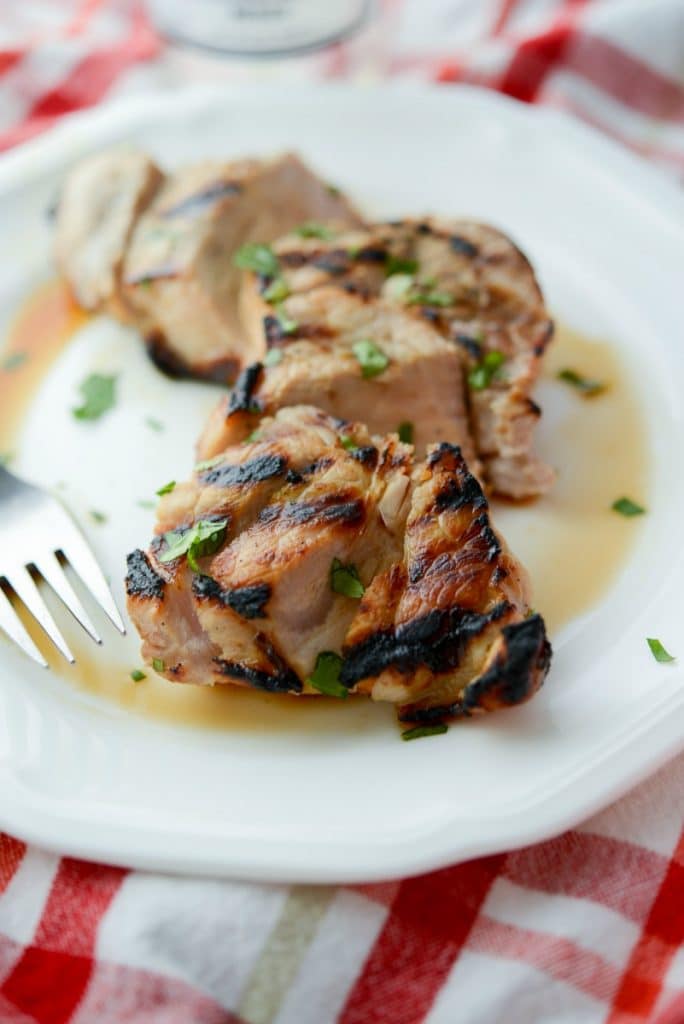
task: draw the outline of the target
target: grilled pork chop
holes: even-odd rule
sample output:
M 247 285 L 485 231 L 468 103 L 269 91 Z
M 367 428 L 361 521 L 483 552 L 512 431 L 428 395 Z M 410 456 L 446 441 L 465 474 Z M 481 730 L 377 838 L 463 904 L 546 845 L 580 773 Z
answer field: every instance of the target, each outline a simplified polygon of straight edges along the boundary
M 553 330 L 540 290 L 528 261 L 507 237 L 489 226 L 469 221 L 410 220 L 376 225 L 368 229 L 334 233 L 324 228 L 316 238 L 285 237 L 272 245 L 279 264 L 279 294 L 292 296 L 279 307 L 288 320 L 297 319 L 295 296 L 313 295 L 317 289 L 335 287 L 341 294 L 353 293 L 366 303 L 378 296 L 402 309 L 411 324 L 409 330 L 422 330 L 429 323 L 458 354 L 463 364 L 470 429 L 486 482 L 496 491 L 517 499 L 544 493 L 553 480 L 553 473 L 532 451 L 533 433 L 541 411 L 530 397 L 545 349 Z M 267 345 L 283 343 L 273 332 L 278 310 L 265 297 L 273 292 L 273 278 L 249 276 L 244 282 L 241 303 L 243 321 L 256 349 L 266 330 Z M 460 434 L 432 432 L 426 423 L 421 430 L 427 442 L 445 438 L 463 444 Z M 420 424 L 420 413 L 409 404 L 403 406 L 402 417 Z
M 435 438 L 445 437 L 460 445 L 469 461 L 475 461 L 464 402 L 463 369 L 457 350 L 428 324 L 422 323 L 398 305 L 349 293 L 330 285 L 291 296 L 283 303 L 278 314 L 252 325 L 251 337 L 266 334 L 270 347 L 266 365 L 257 363 L 243 373 L 233 393 L 218 404 L 198 444 L 198 457 L 205 459 L 240 441 L 254 428 L 260 416 L 290 405 L 313 404 L 342 419 L 365 422 L 372 433 L 386 434 L 397 430 L 404 419 L 413 421 L 413 438 L 421 455 Z
M 160 502 L 156 536 L 147 552 L 135 551 L 128 557 L 128 610 L 143 639 L 143 657 L 169 679 L 200 684 L 228 683 L 296 694 L 359 692 L 400 705 L 403 720 L 432 721 L 519 702 L 532 695 L 544 679 L 551 655 L 541 617 L 528 615 L 527 577 L 489 523 L 487 501 L 456 447 L 446 444 L 433 447 L 426 463 L 414 465 L 412 448 L 394 436 L 372 437 L 362 424 L 341 421 L 311 407 L 282 408 L 275 416 L 262 419 L 256 436 L 197 467 L 191 482 L 179 485 Z M 334 677 L 321 682 L 319 669 L 322 658 Z
M 209 162 L 185 168 L 163 180 L 160 171 L 140 152 L 107 151 L 76 166 L 67 180 L 59 207 L 57 241 L 58 263 L 81 303 L 91 309 L 104 309 L 134 324 L 146 338 L 151 356 L 169 373 L 228 381 L 263 352 L 263 340 L 250 344 L 240 326 L 236 308 L 240 273 L 233 261 L 236 250 L 248 241 L 267 241 L 305 221 L 330 219 L 349 225 L 361 220 L 344 197 L 324 184 L 292 153 L 269 161 L 247 159 L 229 163 Z
M 124 254 L 134 225 L 141 212 L 152 199 L 163 179 L 162 173 L 150 158 L 138 151 L 122 147 L 116 147 L 84 159 L 77 164 L 65 180 L 57 210 L 56 237 L 56 261 L 61 272 L 68 281 L 79 304 L 89 310 L 109 313 L 126 322 L 134 315 L 122 297 L 121 278 Z

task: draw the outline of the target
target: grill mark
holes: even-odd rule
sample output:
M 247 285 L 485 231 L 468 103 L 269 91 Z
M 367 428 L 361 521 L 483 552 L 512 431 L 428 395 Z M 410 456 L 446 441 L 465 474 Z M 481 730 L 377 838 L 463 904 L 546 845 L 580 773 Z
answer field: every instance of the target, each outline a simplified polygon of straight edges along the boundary
M 355 460 L 365 466 L 371 467 L 375 467 L 378 461 L 379 453 L 377 447 L 372 446 L 363 446 L 349 452 L 350 456 Z
M 279 319 L 272 315 L 268 315 L 263 318 L 263 326 L 264 334 L 268 348 L 274 347 L 285 339 L 286 335 L 282 328 Z
M 451 249 L 458 254 L 473 258 L 477 256 L 479 251 L 477 247 L 467 239 L 460 235 L 454 234 L 449 237 L 449 244 Z
M 161 219 L 169 219 L 181 215 L 185 215 L 189 212 L 195 212 L 212 204 L 220 198 L 230 195 L 240 194 L 243 190 L 240 184 L 233 182 L 216 182 L 193 194 L 188 196 L 164 210 L 156 211 L 156 215 Z
M 451 336 L 453 340 L 468 352 L 468 354 L 478 361 L 482 358 L 482 343 L 474 337 L 464 333 L 456 332 Z
M 287 466 L 287 460 L 285 456 L 278 454 L 263 454 L 237 465 L 222 465 L 199 473 L 200 478 L 204 483 L 224 488 L 236 486 L 253 485 L 285 474 Z
M 233 588 L 223 588 L 214 578 L 204 575 L 194 575 L 192 585 L 193 593 L 201 600 L 213 600 L 229 607 L 245 619 L 266 618 L 264 608 L 272 593 L 270 585 L 265 583 Z
M 242 663 L 216 658 L 214 662 L 222 675 L 247 682 L 252 687 L 269 692 L 278 693 L 300 693 L 303 685 L 294 672 L 289 667 L 284 671 L 277 671 L 272 674 Z
M 170 349 L 163 335 L 159 332 L 154 332 L 145 339 L 146 348 L 148 356 L 161 372 L 174 379 L 200 379 L 224 384 L 231 384 L 239 368 L 238 360 L 231 358 L 218 359 L 212 362 L 204 363 L 189 364 Z
M 319 524 L 336 523 L 355 526 L 361 523 L 365 517 L 365 505 L 361 499 L 345 500 L 345 495 L 329 495 L 314 501 L 295 501 L 282 504 L 273 504 L 268 506 L 259 513 L 256 523 L 266 526 L 280 522 L 288 526 L 315 523 Z
M 498 698 L 503 705 L 514 705 L 525 700 L 542 684 L 548 672 L 552 656 L 551 646 L 547 638 L 543 619 L 537 614 L 523 621 L 503 627 L 502 632 L 504 646 L 492 667 L 465 687 L 460 699 L 448 705 L 424 708 L 407 705 L 399 710 L 399 721 L 421 724 L 434 724 L 450 717 L 469 716 L 474 708 L 482 705 L 483 696 Z
M 488 508 L 488 503 L 477 480 L 468 472 L 461 482 L 454 476 L 450 476 L 434 497 L 434 509 L 438 512 L 448 511 L 455 512 L 467 506 L 475 510 Z
M 366 246 L 357 252 L 353 257 L 355 261 L 366 263 L 379 263 L 384 264 L 387 260 L 388 253 L 385 248 L 378 246 Z
M 316 255 L 311 262 L 316 267 L 334 276 L 340 275 L 346 273 L 350 268 L 350 258 L 347 250 L 341 249 L 336 249 L 329 252 Z
M 253 395 L 259 381 L 263 368 L 262 363 L 256 361 L 241 372 L 230 395 L 227 417 L 239 412 L 247 412 L 257 414 L 262 411 L 260 405 Z
M 153 569 L 146 553 L 140 549 L 136 549 L 127 556 L 127 573 L 125 581 L 127 595 L 149 599 L 162 599 L 164 595 L 165 582 L 161 576 Z
M 510 610 L 511 606 L 508 602 L 500 602 L 490 612 L 482 614 L 457 606 L 447 609 L 433 609 L 424 616 L 390 629 L 376 632 L 357 644 L 343 649 L 344 661 L 340 675 L 341 683 L 350 688 L 363 679 L 376 676 L 389 667 L 408 674 L 424 664 L 432 673 L 444 673 L 457 668 L 469 643 Z

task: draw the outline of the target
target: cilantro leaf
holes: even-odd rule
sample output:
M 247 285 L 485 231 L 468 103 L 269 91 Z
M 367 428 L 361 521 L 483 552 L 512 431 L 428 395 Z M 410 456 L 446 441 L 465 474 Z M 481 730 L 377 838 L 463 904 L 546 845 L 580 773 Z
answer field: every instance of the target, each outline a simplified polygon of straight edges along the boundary
M 290 295 L 290 291 L 288 286 L 282 277 L 276 277 L 271 283 L 263 292 L 263 297 L 266 301 L 276 303 L 281 302 Z
M 602 393 L 606 390 L 607 386 L 604 382 L 598 380 L 586 378 L 569 368 L 566 368 L 558 372 L 558 378 L 571 386 L 581 393 L 583 397 L 590 398 Z
M 334 237 L 334 233 L 328 226 L 312 221 L 308 221 L 294 229 L 296 234 L 303 238 L 318 238 L 324 240 L 329 240 Z
M 444 723 L 439 723 L 434 725 L 418 726 L 402 732 L 401 736 L 403 741 L 409 741 L 430 736 L 443 734 L 448 731 L 448 726 Z
M 357 568 L 352 564 L 343 564 L 339 559 L 335 558 L 332 563 L 330 573 L 330 581 L 332 591 L 351 598 L 361 599 L 366 589 L 359 578 Z
M 135 682 L 139 682 L 146 679 L 146 674 L 142 671 L 138 669 L 134 669 L 136 670 L 131 671 L 130 675 L 131 679 Z
M 171 493 L 175 489 L 176 485 L 176 480 L 169 482 L 161 487 L 156 491 L 157 496 L 162 496 Z
M 263 361 L 263 365 L 266 367 L 271 367 L 280 363 L 283 357 L 283 351 L 279 348 L 272 348 L 267 353 Z
M 369 339 L 361 339 L 352 346 L 352 350 L 361 367 L 363 379 L 368 379 L 372 378 L 382 373 L 387 367 L 389 363 L 389 357 Z
M 314 670 L 307 682 L 314 688 L 325 695 L 345 699 L 348 695 L 348 689 L 338 681 L 342 665 L 342 658 L 333 651 L 325 651 L 318 654 Z
M 91 374 L 80 384 L 79 389 L 83 399 L 83 404 L 72 410 L 74 417 L 81 420 L 94 420 L 98 419 L 115 405 L 115 392 L 116 376 L 108 376 L 97 374 Z
M 627 497 L 622 497 L 613 502 L 611 509 L 624 517 L 628 518 L 640 515 L 645 514 L 646 509 Z
M 670 655 L 659 640 L 655 638 L 647 638 L 648 645 L 656 661 L 660 663 L 670 663 L 676 660 L 674 656 Z
M 238 249 L 233 258 L 234 265 L 242 269 L 250 270 L 267 277 L 276 277 L 279 271 L 279 260 L 269 245 L 255 243 L 246 243 Z
M 498 374 L 500 369 L 506 358 L 502 352 L 493 350 L 486 353 L 480 363 L 471 370 L 468 375 L 468 384 L 472 390 L 482 390 L 488 387 L 492 381 Z
M 399 438 L 403 443 L 412 444 L 414 435 L 414 426 L 412 422 L 408 421 L 404 421 L 399 426 L 397 431 Z
M 223 519 L 218 521 L 200 520 L 184 531 L 172 531 L 165 534 L 164 539 L 167 545 L 167 550 L 159 558 L 159 562 L 166 563 L 186 554 L 189 566 L 195 573 L 200 571 L 197 559 L 215 553 L 225 540 L 228 520 Z

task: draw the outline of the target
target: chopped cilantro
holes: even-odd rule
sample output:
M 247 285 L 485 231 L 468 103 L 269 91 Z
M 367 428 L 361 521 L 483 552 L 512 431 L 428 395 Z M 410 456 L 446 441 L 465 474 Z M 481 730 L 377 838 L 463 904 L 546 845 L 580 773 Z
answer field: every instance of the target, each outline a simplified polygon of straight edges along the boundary
M 304 223 L 295 229 L 295 233 L 302 238 L 318 238 L 324 240 L 329 240 L 334 237 L 334 233 L 328 226 L 312 221 Z
M 198 462 L 194 467 L 194 472 L 202 472 L 216 467 L 225 461 L 225 453 L 220 453 L 220 454 L 211 458 Z
M 280 363 L 283 357 L 283 351 L 279 348 L 271 348 L 268 352 L 263 361 L 263 365 L 266 367 L 271 367 Z
M 593 397 L 604 392 L 608 386 L 603 382 L 598 380 L 586 378 L 569 368 L 566 368 L 558 372 L 558 378 L 571 386 L 580 392 L 585 398 Z
M 355 443 L 352 437 L 348 435 L 340 435 L 340 442 L 344 448 L 348 451 L 354 451 L 358 450 L 359 446 Z
M 215 553 L 225 540 L 228 520 L 223 519 L 218 521 L 200 520 L 185 531 L 172 531 L 165 534 L 164 539 L 167 545 L 167 550 L 159 558 L 159 562 L 166 563 L 186 554 L 189 566 L 195 573 L 200 571 L 197 559 Z
M 155 508 L 155 504 L 153 501 L 146 499 L 141 499 L 137 501 L 138 507 L 145 509 L 151 509 Z
M 146 417 L 145 422 L 148 427 L 153 430 L 157 432 L 162 432 L 164 429 L 164 424 L 160 421 L 152 417 Z
M 417 260 L 398 257 L 388 253 L 386 259 L 385 270 L 387 278 L 393 275 L 412 275 L 416 273 L 419 265 Z
M 138 669 L 134 669 L 136 670 L 131 671 L 130 675 L 131 679 L 135 682 L 139 682 L 146 679 L 146 674 L 142 671 Z
M 359 599 L 363 596 L 365 589 L 359 578 L 357 568 L 352 564 L 343 564 L 339 559 L 335 558 L 332 563 L 330 573 L 330 583 L 332 591 L 351 598 Z
M 329 195 L 333 197 L 338 197 L 341 195 L 341 191 L 338 187 L 331 183 L 326 183 L 325 188 Z
M 289 296 L 290 292 L 288 285 L 282 277 L 276 277 L 271 283 L 263 292 L 263 297 L 267 302 L 279 303 Z
M 348 689 L 339 682 L 339 678 L 342 665 L 342 658 L 333 651 L 325 651 L 318 654 L 314 670 L 307 682 L 314 688 L 325 695 L 345 699 L 348 695 Z
M 4 371 L 9 372 L 16 370 L 20 367 L 27 361 L 28 357 L 27 353 L 23 352 L 13 352 L 15 353 L 8 354 L 0 364 L 0 368 Z
M 644 514 L 647 510 L 627 497 L 622 497 L 613 502 L 611 509 L 621 515 L 628 518 Z
M 660 663 L 670 663 L 676 660 L 674 656 L 670 655 L 659 640 L 655 638 L 647 638 L 648 645 L 656 661 Z
M 437 290 L 424 290 L 421 285 L 416 285 L 415 289 L 411 290 L 406 299 L 408 304 L 416 304 L 429 306 L 446 307 L 450 306 L 454 304 L 454 296 L 448 293 Z
M 260 434 L 260 430 L 256 429 L 246 436 L 242 442 L 244 444 L 248 444 L 253 443 L 259 440 Z
M 115 389 L 116 377 L 97 374 L 91 374 L 80 384 L 79 389 L 83 398 L 83 404 L 72 411 L 75 418 L 83 420 L 96 420 L 115 405 Z
M 412 422 L 408 421 L 404 421 L 399 426 L 397 431 L 400 441 L 409 444 L 413 444 L 414 430 L 414 426 Z
M 165 663 L 162 659 L 154 658 L 152 662 L 153 668 L 155 672 L 159 673 L 163 673 L 165 670 Z
M 472 390 L 482 390 L 488 387 L 494 378 L 497 376 L 502 365 L 505 361 L 505 357 L 503 353 L 497 350 L 493 350 L 486 353 L 481 361 L 468 373 L 468 381 L 469 385 Z
M 169 482 L 161 487 L 156 491 L 157 496 L 162 496 L 171 493 L 175 489 L 176 485 L 176 481 L 174 480 Z
M 352 350 L 361 367 L 363 379 L 368 379 L 372 378 L 382 373 L 387 367 L 389 363 L 389 359 L 385 353 L 375 345 L 373 341 L 369 339 L 361 339 L 352 346 Z
M 261 275 L 274 278 L 279 272 L 279 260 L 269 245 L 255 243 L 246 243 L 238 249 L 234 255 L 233 262 L 239 268 L 253 271 Z
M 290 318 L 281 303 L 281 305 L 276 306 L 276 313 L 279 325 L 283 333 L 288 334 L 292 334 L 297 331 L 299 324 L 296 320 Z
M 94 522 L 101 524 L 106 523 L 108 518 L 106 514 L 100 511 L 95 509 L 91 509 L 89 513 Z
M 443 734 L 448 731 L 448 726 L 444 723 L 439 723 L 434 725 L 418 726 L 402 732 L 401 736 L 403 741 L 409 741 L 430 736 Z

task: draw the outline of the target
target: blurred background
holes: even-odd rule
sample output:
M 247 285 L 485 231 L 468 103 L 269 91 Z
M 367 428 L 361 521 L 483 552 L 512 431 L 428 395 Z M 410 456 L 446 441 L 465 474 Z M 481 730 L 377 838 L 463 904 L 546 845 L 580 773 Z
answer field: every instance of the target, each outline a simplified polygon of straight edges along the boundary
M 520 100 L 562 108 L 588 121 L 681 178 L 684 173 L 684 0 L 191 0 L 0 0 L 0 148 L 7 149 L 50 127 L 62 114 L 133 94 L 203 82 L 280 81 L 346 79 L 369 86 L 384 79 L 478 85 L 494 89 Z

